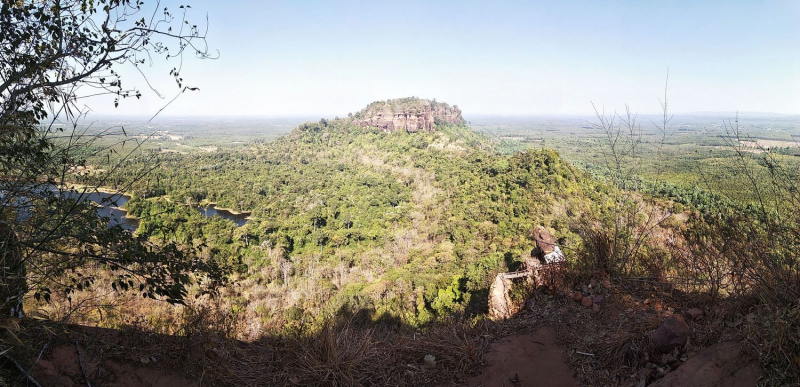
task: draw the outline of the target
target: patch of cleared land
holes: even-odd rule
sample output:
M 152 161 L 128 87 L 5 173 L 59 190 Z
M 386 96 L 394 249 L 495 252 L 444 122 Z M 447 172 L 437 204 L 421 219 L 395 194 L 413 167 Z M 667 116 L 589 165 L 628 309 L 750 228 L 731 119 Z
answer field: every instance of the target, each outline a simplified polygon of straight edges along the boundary
M 788 147 L 793 148 L 800 148 L 800 143 L 795 141 L 781 140 L 770 140 L 758 139 L 754 141 L 746 140 L 740 140 L 741 145 L 749 146 L 755 148 L 771 149 L 778 148 L 784 148 Z

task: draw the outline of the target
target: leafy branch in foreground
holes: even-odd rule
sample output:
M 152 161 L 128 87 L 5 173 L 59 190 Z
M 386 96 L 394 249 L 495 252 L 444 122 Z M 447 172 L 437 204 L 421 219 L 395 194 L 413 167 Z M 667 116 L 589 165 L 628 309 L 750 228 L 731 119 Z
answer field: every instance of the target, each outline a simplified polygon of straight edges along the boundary
M 117 147 L 96 148 L 93 141 L 102 137 L 123 136 L 122 144 L 129 140 L 123 127 L 90 132 L 77 126 L 90 109 L 79 106 L 79 100 L 99 95 L 113 95 L 115 107 L 124 98 L 142 96 L 138 89 L 123 85 L 120 67 L 128 66 L 137 70 L 154 93 L 165 99 L 148 80 L 142 68 L 153 64 L 158 57 L 178 62 L 169 72 L 179 90 L 177 95 L 197 88 L 186 85 L 181 73 L 184 54 L 188 52 L 201 59 L 212 58 L 205 40 L 206 32 L 188 20 L 190 6 L 180 5 L 177 14 L 157 3 L 147 6 L 140 0 L 41 0 L 3 1 L 0 10 L 0 226 L 1 267 L 0 314 L 22 316 L 23 300 L 29 295 L 46 302 L 54 291 L 69 293 L 90 287 L 95 281 L 88 268 L 104 268 L 115 276 L 111 286 L 116 290 L 138 290 L 144 297 L 164 299 L 171 303 L 180 303 L 187 294 L 187 285 L 196 279 L 205 281 L 210 292 L 224 279 L 225 272 L 220 266 L 197 258 L 192 250 L 173 244 L 157 245 L 144 237 L 135 236 L 118 226 L 109 227 L 106 219 L 99 218 L 94 206 L 87 199 L 94 189 L 72 189 L 69 184 L 78 180 L 75 169 L 86 166 L 86 158 L 101 152 L 116 153 Z M 141 144 L 137 145 L 107 170 L 97 170 L 99 185 L 108 180 Z M 153 166 L 147 166 L 137 171 L 136 179 L 142 179 Z M 112 200 L 101 205 L 115 206 Z

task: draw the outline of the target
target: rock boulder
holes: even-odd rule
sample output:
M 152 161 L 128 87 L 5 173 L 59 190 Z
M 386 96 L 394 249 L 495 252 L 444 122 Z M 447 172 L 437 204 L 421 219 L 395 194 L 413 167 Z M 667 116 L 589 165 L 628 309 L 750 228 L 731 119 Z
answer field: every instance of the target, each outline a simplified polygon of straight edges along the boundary
M 674 349 L 683 346 L 690 334 L 690 328 L 683 318 L 677 315 L 673 315 L 666 318 L 662 324 L 651 334 L 651 338 L 654 344 L 655 350 L 661 353 L 669 353 Z
M 556 240 L 548 230 L 542 226 L 538 226 L 533 232 L 532 236 L 536 243 L 536 245 L 543 255 L 549 254 L 555 251 L 556 244 Z

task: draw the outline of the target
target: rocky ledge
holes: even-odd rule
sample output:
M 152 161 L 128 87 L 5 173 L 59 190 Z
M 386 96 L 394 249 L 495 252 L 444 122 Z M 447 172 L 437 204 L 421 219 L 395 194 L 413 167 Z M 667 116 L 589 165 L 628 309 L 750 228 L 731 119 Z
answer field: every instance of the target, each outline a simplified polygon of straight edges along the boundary
M 364 109 L 353 116 L 354 124 L 361 127 L 376 127 L 388 132 L 403 130 L 410 133 L 421 131 L 433 132 L 437 125 L 448 124 L 459 124 L 464 122 L 460 109 L 456 106 L 451 106 L 446 103 L 412 97 L 392 100 L 373 102 Z

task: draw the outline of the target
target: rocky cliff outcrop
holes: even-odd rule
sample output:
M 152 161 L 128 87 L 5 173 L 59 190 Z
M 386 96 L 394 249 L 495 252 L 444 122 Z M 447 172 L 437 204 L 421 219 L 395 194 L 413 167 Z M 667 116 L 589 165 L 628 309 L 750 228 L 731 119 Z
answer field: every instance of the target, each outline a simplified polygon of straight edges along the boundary
M 431 132 L 435 130 L 436 125 L 445 124 L 457 124 L 465 122 L 461 115 L 461 110 L 454 106 L 439 102 L 416 98 L 403 98 L 391 100 L 374 102 L 361 111 L 354 115 L 354 124 L 363 127 L 376 127 L 388 132 L 402 130 L 412 133 L 420 131 L 426 131 Z

